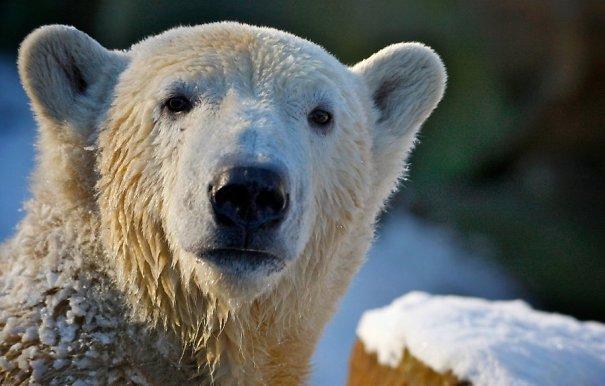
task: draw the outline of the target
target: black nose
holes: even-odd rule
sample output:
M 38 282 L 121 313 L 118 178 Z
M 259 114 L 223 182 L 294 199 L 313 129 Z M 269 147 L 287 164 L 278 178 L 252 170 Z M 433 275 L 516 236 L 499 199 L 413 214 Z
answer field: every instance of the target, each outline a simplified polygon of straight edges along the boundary
M 250 230 L 273 227 L 280 223 L 285 216 L 288 206 L 288 193 L 285 179 L 280 172 L 268 168 L 254 167 L 234 167 L 226 170 L 218 174 L 209 188 L 209 197 L 217 222 L 225 226 L 238 226 Z

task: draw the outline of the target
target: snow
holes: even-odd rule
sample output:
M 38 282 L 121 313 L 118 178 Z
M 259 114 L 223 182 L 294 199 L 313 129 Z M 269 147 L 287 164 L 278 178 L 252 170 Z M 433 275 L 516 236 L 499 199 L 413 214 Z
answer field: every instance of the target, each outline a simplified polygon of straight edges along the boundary
M 455 236 L 433 224 L 428 224 L 405 213 L 404 217 L 389 217 L 380 230 L 377 242 L 372 249 L 368 260 L 354 280 L 337 313 L 326 329 L 313 359 L 314 371 L 311 381 L 311 385 L 335 385 L 344 384 L 348 370 L 348 359 L 355 337 L 355 327 L 364 310 L 383 305 L 403 293 L 413 290 L 423 290 L 435 293 L 457 293 L 499 299 L 521 296 L 521 292 L 512 280 L 486 258 L 484 250 L 477 250 L 458 243 Z M 35 133 L 35 124 L 24 92 L 19 83 L 14 57 L 0 56 L 0 147 L 0 179 L 5 182 L 0 185 L 0 242 L 14 233 L 14 227 L 24 214 L 20 210 L 22 204 L 28 197 L 28 176 L 33 166 Z M 55 326 L 54 321 L 44 319 L 38 332 L 40 341 L 53 345 L 71 336 L 68 323 Z M 86 311 L 75 299 L 70 305 L 69 321 Z M 49 288 L 55 285 L 59 275 L 49 274 L 45 279 Z M 56 359 L 52 366 L 64 366 L 63 359 Z M 103 326 L 103 321 L 99 315 L 96 323 Z M 105 322 L 108 328 L 113 322 L 109 319 Z M 4 364 L 0 356 L 0 368 Z M 63 331 L 57 335 L 57 328 Z
M 601 385 L 605 383 L 605 325 L 594 322 L 580 322 L 568 316 L 535 311 L 522 301 L 488 301 L 483 299 L 453 296 L 436 296 L 421 292 L 412 292 L 399 298 L 388 306 L 364 313 L 357 330 L 357 334 L 368 352 L 377 353 L 379 364 L 395 367 L 399 364 L 404 347 L 408 349 L 415 357 L 439 372 L 450 370 L 460 379 L 469 380 L 476 386 L 543 385 L 557 384 L 564 385 Z

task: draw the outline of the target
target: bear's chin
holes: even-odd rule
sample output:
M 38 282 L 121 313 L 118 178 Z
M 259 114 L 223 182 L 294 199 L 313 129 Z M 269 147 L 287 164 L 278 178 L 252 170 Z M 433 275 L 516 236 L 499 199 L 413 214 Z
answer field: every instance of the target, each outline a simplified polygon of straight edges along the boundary
M 207 286 L 206 290 L 217 298 L 225 300 L 234 305 L 254 300 L 271 289 L 287 265 L 284 259 L 267 252 L 255 250 L 242 250 L 225 248 L 208 250 L 197 253 L 195 257 L 200 265 L 200 273 Z

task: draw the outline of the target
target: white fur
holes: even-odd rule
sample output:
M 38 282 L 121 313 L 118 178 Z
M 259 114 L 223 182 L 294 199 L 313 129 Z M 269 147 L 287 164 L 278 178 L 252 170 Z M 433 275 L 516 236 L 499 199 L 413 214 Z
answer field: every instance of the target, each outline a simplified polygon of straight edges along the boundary
M 139 42 L 126 52 L 107 51 L 80 31 L 64 26 L 41 27 L 25 39 L 19 54 L 19 70 L 40 125 L 38 167 L 33 180 L 33 199 L 16 236 L 3 249 L 1 309 L 0 376 L 34 378 L 45 372 L 47 379 L 62 383 L 79 376 L 89 379 L 182 384 L 186 378 L 194 383 L 249 384 L 298 384 L 306 379 L 309 358 L 323 327 L 365 255 L 371 241 L 375 218 L 400 176 L 417 131 L 442 97 L 446 78 L 442 63 L 432 50 L 415 42 L 390 46 L 350 69 L 314 44 L 281 31 L 232 23 L 177 28 Z M 273 241 L 281 250 L 286 266 L 277 272 L 245 274 L 235 279 L 190 252 L 206 242 L 213 223 L 205 191 L 224 159 L 283 164 L 291 188 L 292 204 Z M 62 331 L 82 342 L 70 355 L 91 356 L 94 360 L 49 366 L 66 358 L 59 342 L 47 337 Z M 189 113 L 171 117 L 161 105 L 175 90 L 197 101 Z M 318 105 L 332 112 L 335 122 L 325 133 L 308 123 L 307 114 Z M 29 341 L 30 352 L 11 345 L 18 339 Z M 21 298 L 46 298 L 37 304 L 21 303 Z M 99 330 L 115 338 L 101 338 L 90 332 Z M 28 327 L 43 332 L 36 341 Z M 56 248 L 47 248 L 57 238 Z

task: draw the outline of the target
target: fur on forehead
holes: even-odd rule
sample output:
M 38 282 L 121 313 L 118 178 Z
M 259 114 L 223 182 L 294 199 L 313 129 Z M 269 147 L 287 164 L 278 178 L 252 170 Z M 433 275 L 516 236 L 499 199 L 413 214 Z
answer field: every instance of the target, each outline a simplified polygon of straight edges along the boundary
M 262 70 L 269 74 L 276 68 L 284 65 L 293 66 L 298 64 L 296 71 L 300 70 L 301 64 L 310 70 L 303 73 L 296 73 L 302 77 L 320 66 L 325 69 L 331 68 L 334 76 L 342 71 L 343 65 L 334 57 L 321 47 L 309 41 L 291 34 L 268 27 L 258 27 L 232 22 L 221 22 L 196 26 L 175 28 L 158 35 L 149 37 L 131 47 L 130 52 L 133 61 L 146 61 L 151 60 L 161 65 L 171 65 L 177 62 L 186 63 L 192 60 L 201 64 L 211 64 L 212 60 L 220 62 L 226 57 L 232 58 L 245 55 L 254 67 L 258 70 Z
M 147 38 L 131 46 L 130 50 L 135 56 L 142 55 L 166 53 L 170 55 L 177 53 L 181 54 L 185 51 L 199 52 L 200 46 L 204 46 L 209 49 L 234 51 L 245 49 L 252 51 L 260 45 L 273 46 L 275 52 L 284 50 L 292 54 L 305 55 L 310 58 L 324 57 L 336 64 L 340 62 L 321 47 L 314 43 L 289 33 L 268 27 L 261 27 L 248 25 L 235 22 L 218 22 L 202 25 L 177 27 Z

